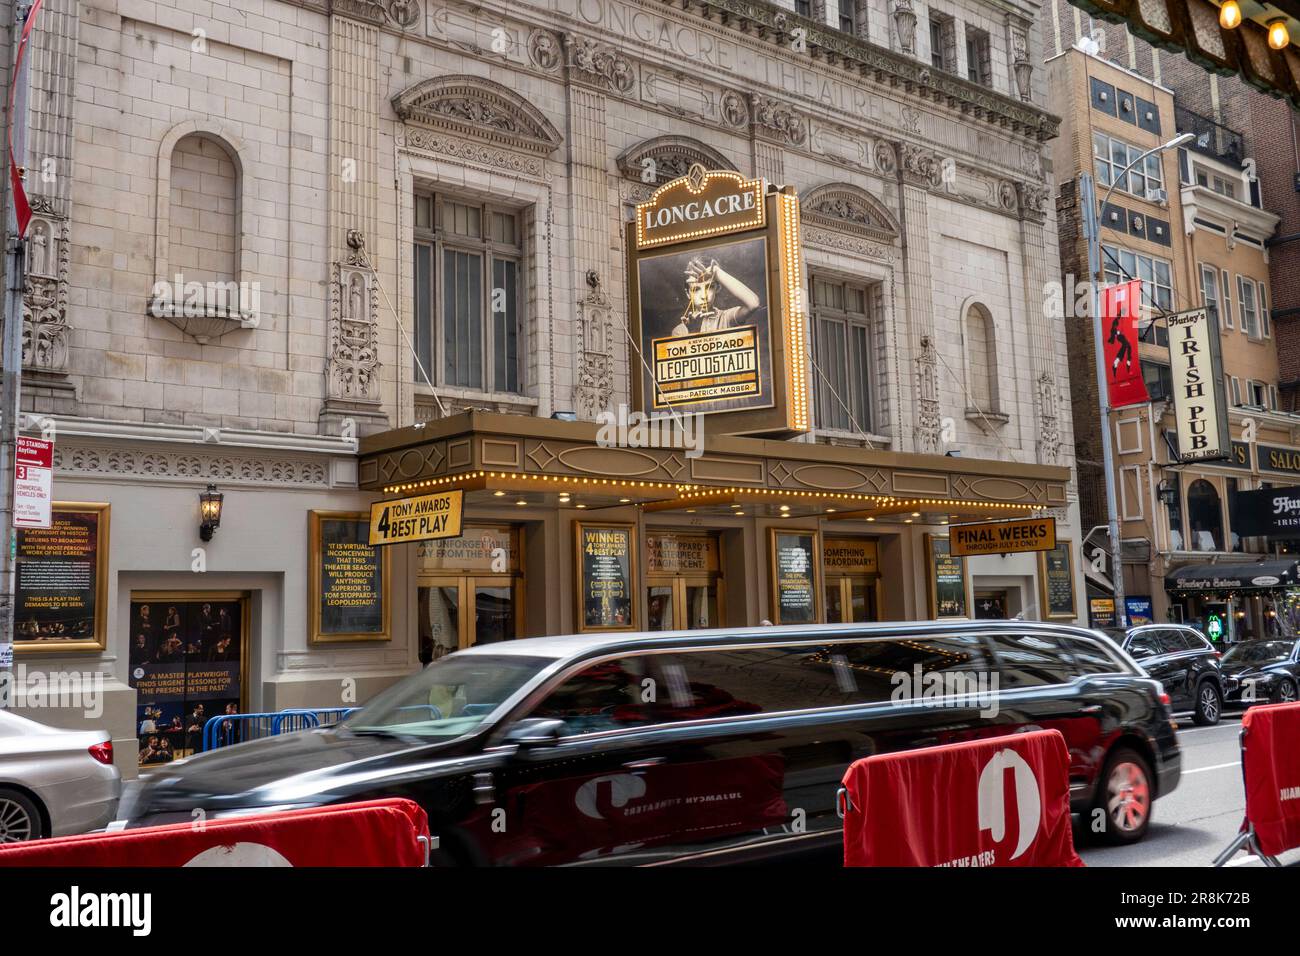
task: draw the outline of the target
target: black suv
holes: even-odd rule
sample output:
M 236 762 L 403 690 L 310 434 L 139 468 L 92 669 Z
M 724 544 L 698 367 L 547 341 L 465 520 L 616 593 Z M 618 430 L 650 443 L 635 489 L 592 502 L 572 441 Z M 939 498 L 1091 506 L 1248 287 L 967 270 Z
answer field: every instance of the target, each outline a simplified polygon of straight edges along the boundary
M 1162 683 L 1171 700 L 1171 706 L 1175 712 L 1191 711 L 1196 725 L 1214 725 L 1220 721 L 1225 691 L 1219 653 L 1201 632 L 1189 626 L 1172 624 L 1153 624 L 1133 627 L 1126 631 L 1112 630 L 1107 632 L 1149 675 Z
M 190 819 L 193 807 L 217 817 L 386 796 L 406 796 L 423 805 L 441 842 L 439 862 L 494 865 L 724 863 L 824 854 L 842 841 L 835 796 L 848 765 L 868 755 L 1055 727 L 1063 734 L 1069 751 L 1072 806 L 1114 842 L 1136 841 L 1148 828 L 1152 800 L 1177 786 L 1181 761 L 1170 710 L 1157 684 L 1106 638 L 1084 629 L 1027 622 L 844 625 L 536 638 L 480 646 L 448 655 L 392 686 L 340 725 L 229 746 L 181 761 L 127 791 L 120 814 L 134 826 Z

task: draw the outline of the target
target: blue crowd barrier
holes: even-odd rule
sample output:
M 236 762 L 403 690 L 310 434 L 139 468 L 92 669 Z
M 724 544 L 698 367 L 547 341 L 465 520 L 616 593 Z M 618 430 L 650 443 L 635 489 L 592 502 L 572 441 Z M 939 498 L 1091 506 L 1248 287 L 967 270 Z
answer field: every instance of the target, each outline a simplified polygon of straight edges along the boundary
M 358 708 L 339 708 L 316 709 L 294 708 L 275 712 L 212 716 L 205 722 L 202 735 L 202 750 L 207 751 L 234 744 L 292 732 L 334 725 Z

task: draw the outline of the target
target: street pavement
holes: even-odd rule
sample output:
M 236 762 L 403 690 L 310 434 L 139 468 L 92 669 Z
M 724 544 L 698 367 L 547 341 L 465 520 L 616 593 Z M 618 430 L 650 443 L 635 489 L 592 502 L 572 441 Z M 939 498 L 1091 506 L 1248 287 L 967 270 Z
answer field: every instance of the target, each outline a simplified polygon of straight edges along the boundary
M 1201 728 L 1191 724 L 1190 715 L 1180 715 L 1178 738 L 1182 753 L 1182 777 L 1176 790 L 1155 802 L 1152 823 L 1145 838 L 1134 845 L 1122 847 L 1097 846 L 1076 826 L 1077 850 L 1088 867 L 1166 866 L 1206 867 L 1235 838 L 1243 818 L 1244 798 L 1240 761 L 1240 714 L 1230 712 L 1217 726 Z M 1230 860 L 1227 866 L 1262 866 L 1262 862 L 1243 851 Z M 1300 864 L 1300 849 L 1283 855 L 1280 859 L 1283 864 Z

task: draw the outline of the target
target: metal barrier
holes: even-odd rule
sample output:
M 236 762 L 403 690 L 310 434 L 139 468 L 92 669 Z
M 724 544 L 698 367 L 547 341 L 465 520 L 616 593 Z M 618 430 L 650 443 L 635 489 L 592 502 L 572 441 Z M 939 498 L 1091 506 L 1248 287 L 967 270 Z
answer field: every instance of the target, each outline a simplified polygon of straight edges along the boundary
M 278 712 L 226 715 L 219 715 L 209 718 L 203 726 L 201 751 L 207 751 L 234 744 L 303 730 L 333 726 L 358 708 L 344 708 L 340 707 L 315 710 L 294 708 Z

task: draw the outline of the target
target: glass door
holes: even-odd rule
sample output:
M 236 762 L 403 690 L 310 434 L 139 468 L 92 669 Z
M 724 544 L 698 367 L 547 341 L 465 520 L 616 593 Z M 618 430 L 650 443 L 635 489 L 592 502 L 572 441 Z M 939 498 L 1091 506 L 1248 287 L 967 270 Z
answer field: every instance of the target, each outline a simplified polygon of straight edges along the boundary
M 874 622 L 879 620 L 877 587 L 879 578 L 872 576 L 841 576 L 827 579 L 825 586 L 826 623 Z
M 465 646 L 462 639 L 462 579 L 458 577 L 421 579 L 418 589 L 418 621 L 421 662 L 428 663 Z
M 421 576 L 418 588 L 418 616 L 421 662 L 426 663 L 462 648 L 516 638 L 520 633 L 518 580 L 507 575 L 469 576 Z
M 717 579 L 683 579 L 681 583 L 684 594 L 685 613 L 684 618 L 685 626 L 690 629 L 703 629 L 721 626 L 720 607 L 720 599 Z
M 677 577 L 649 581 L 646 591 L 647 630 L 700 629 L 718 627 L 722 625 L 719 580 L 714 577 Z

